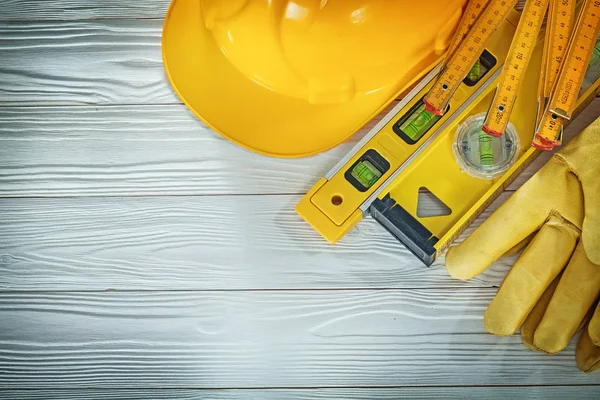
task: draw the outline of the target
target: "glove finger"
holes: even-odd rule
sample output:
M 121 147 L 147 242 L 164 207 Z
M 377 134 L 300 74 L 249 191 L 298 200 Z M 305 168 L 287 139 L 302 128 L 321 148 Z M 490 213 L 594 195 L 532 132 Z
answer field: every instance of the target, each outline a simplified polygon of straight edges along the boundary
M 517 194 L 514 194 L 462 243 L 449 249 L 446 255 L 445 261 L 448 272 L 454 278 L 463 280 L 470 279 L 480 274 L 499 258 L 516 247 L 525 240 L 542 225 L 547 215 L 534 215 L 530 218 L 515 218 L 513 210 L 515 202 L 522 206 L 527 203 L 514 198 Z
M 582 241 L 588 257 L 591 262 L 600 266 L 600 206 L 600 179 L 598 179 L 599 169 L 599 165 L 597 161 L 600 154 L 600 117 L 590 125 L 570 142 L 557 156 L 564 159 L 580 180 L 584 198 L 585 210 L 585 216 L 583 220 L 582 235 Z
M 600 304 L 598 304 L 593 315 L 588 327 L 589 335 L 591 339 L 596 346 L 600 346 Z M 600 269 L 600 266 L 596 267 Z
M 484 325 L 490 333 L 503 336 L 511 335 L 518 329 L 529 314 L 550 284 L 563 269 L 575 248 L 579 235 L 579 231 L 557 216 L 551 216 L 518 259 L 505 279 L 496 296 L 490 304 L 484 315 Z
M 581 322 L 594 304 L 600 293 L 600 269 L 588 259 L 581 241 L 577 247 L 559 282 L 555 292 L 534 334 L 534 346 L 548 353 L 554 354 L 564 349 L 579 327 Z
M 583 220 L 583 203 L 579 180 L 567 167 L 565 163 L 556 159 L 552 159 L 520 188 L 462 243 L 449 249 L 445 259 L 448 272 L 452 277 L 459 279 L 470 279 L 481 273 L 500 257 L 512 249 L 541 227 L 553 210 L 560 210 L 565 213 L 565 218 L 576 224 Z M 565 190 L 571 195 L 566 197 Z
M 582 371 L 588 373 L 592 372 L 600 368 L 600 348 L 593 343 L 588 333 L 588 329 L 583 329 L 582 333 L 577 346 L 576 355 L 576 360 L 578 368 Z
M 508 257 L 513 255 L 517 253 L 527 246 L 531 241 L 537 232 L 533 232 L 528 236 L 503 254 L 501 257 Z
M 591 261 L 600 267 L 600 207 L 596 206 L 597 207 L 587 207 L 585 212 L 586 214 L 583 222 L 582 235 L 582 240 L 588 256 Z M 589 188 L 584 188 L 585 203 L 600 205 L 600 181 L 595 174 L 595 187 Z
M 555 291 L 562 274 L 559 274 L 552 282 L 545 291 L 535 306 L 531 311 L 523 323 L 520 331 L 523 344 L 532 350 L 537 351 L 542 351 L 534 345 L 534 337 L 535 331 L 543 317 L 547 307 Z

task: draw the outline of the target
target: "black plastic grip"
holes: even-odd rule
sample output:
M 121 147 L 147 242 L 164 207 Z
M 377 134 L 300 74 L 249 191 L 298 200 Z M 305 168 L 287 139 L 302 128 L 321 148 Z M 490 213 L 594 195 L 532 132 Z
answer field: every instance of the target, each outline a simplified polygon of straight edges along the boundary
M 416 219 L 402 207 L 395 202 L 389 195 L 389 194 L 381 200 L 377 199 L 370 205 L 370 215 L 403 244 L 417 257 L 428 267 L 435 261 L 436 254 L 436 250 L 433 246 L 440 240 L 436 237 Z

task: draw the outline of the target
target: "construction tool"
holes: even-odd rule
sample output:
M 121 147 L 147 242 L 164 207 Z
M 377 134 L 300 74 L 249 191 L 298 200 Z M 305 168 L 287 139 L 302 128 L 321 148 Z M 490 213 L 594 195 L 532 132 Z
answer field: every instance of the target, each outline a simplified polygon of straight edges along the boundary
M 571 119 L 577 98 L 593 53 L 600 28 L 600 1 L 585 0 L 583 4 L 572 35 L 554 87 L 552 91 L 550 99 L 538 126 L 536 130 L 536 138 L 546 146 L 553 146 L 560 145 L 562 141 L 562 132 L 565 121 Z M 534 146 L 538 145 L 534 141 Z
M 331 243 L 339 240 L 365 216 L 370 214 L 427 265 L 431 264 L 464 229 L 539 153 L 535 148 L 529 147 L 536 123 L 539 74 L 543 50 L 543 40 L 539 40 L 534 49 L 505 134 L 498 138 L 490 136 L 491 142 L 480 135 L 483 119 L 493 98 L 502 66 L 509 52 L 511 41 L 519 22 L 519 13 L 512 9 L 490 38 L 477 61 L 482 67 L 476 81 L 469 79 L 467 72 L 450 98 L 434 105 L 446 109 L 442 116 L 427 110 L 423 100 L 431 91 L 444 65 L 452 65 L 460 49 L 447 62 L 434 69 L 388 114 L 323 178 L 301 199 L 296 208 L 297 212 Z M 450 212 L 443 215 L 421 216 L 417 214 L 419 193 L 428 191 L 446 205 Z M 593 82 L 578 98 L 573 116 L 579 112 L 598 92 L 600 86 L 599 73 L 585 80 Z M 469 40 L 468 34 L 463 43 Z
M 449 47 L 442 67 L 442 71 L 447 68 L 450 59 L 467 36 L 491 0 L 473 0 L 468 2 L 467 6 L 459 23 L 459 25 L 454 35 L 451 43 Z
M 465 78 L 482 53 L 490 37 L 504 21 L 516 4 L 517 0 L 498 0 L 490 2 L 477 19 L 465 37 L 450 57 L 433 86 L 423 100 L 428 111 L 436 115 L 443 115 L 446 111 L 448 103 L 461 83 Z
M 542 23 L 548 7 L 549 0 L 531 0 L 526 2 L 514 37 L 497 85 L 496 91 L 483 125 L 483 131 L 493 136 L 502 136 L 508 124 L 514 103 L 521 88 L 522 82 L 538 38 Z

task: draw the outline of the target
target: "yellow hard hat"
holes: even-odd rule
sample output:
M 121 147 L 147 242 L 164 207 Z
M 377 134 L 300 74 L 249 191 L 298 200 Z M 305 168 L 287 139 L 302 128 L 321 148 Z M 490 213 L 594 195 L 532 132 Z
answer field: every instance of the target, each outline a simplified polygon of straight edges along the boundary
M 427 72 L 440 60 L 449 43 L 460 18 L 465 0 L 423 0 L 418 2 L 395 0 L 174 0 L 167 15 L 163 32 L 163 58 L 169 80 L 184 103 L 202 120 L 213 129 L 232 141 L 256 152 L 279 157 L 295 157 L 311 155 L 328 149 L 345 140 L 373 117 L 399 94 Z

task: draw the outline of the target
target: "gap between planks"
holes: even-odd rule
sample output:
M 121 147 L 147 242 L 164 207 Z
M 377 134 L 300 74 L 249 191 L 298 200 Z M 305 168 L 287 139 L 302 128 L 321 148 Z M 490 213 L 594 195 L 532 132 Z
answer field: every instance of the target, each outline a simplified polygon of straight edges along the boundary
M 95 400 L 108 400 L 121 399 L 125 396 L 130 400 L 235 400 L 239 399 L 258 400 L 280 400 L 285 399 L 308 400 L 397 400 L 401 398 L 420 399 L 442 398 L 450 400 L 462 400 L 466 399 L 489 400 L 500 398 L 539 398 L 549 400 L 557 399 L 582 400 L 600 396 L 599 386 L 582 385 L 508 386 L 448 386 L 409 388 L 411 387 L 322 387 L 290 388 L 258 388 L 198 389 L 193 388 L 183 389 L 126 389 L 114 388 L 109 390 L 85 388 L 79 389 L 57 389 L 53 390 L 35 389 L 18 389 L 0 390 L 0 399 L 45 400 L 71 400 L 76 399 Z
M 275 387 L 392 386 L 414 387 L 450 386 L 598 384 L 597 376 L 582 374 L 575 366 L 575 337 L 565 351 L 553 356 L 532 352 L 523 345 L 519 336 L 499 337 L 486 333 L 481 316 L 496 292 L 488 287 L 461 290 L 437 290 L 342 292 L 315 290 L 311 292 L 213 293 L 61 293 L 20 295 L 0 293 L 0 316 L 3 323 L 0 329 L 0 386 L 17 385 L 22 388 L 50 389 L 65 384 L 72 388 L 186 388 Z
M 10 291 L 71 290 L 191 290 L 343 288 L 422 288 L 480 286 L 498 286 L 515 257 L 504 258 L 483 274 L 468 282 L 455 281 L 445 271 L 442 258 L 429 268 L 425 267 L 403 246 L 371 218 L 366 218 L 333 247 L 295 213 L 294 206 L 300 196 L 153 197 L 95 197 L 72 199 L 0 199 L 0 290 Z M 472 224 L 456 242 L 461 241 L 509 196 L 505 192 Z

